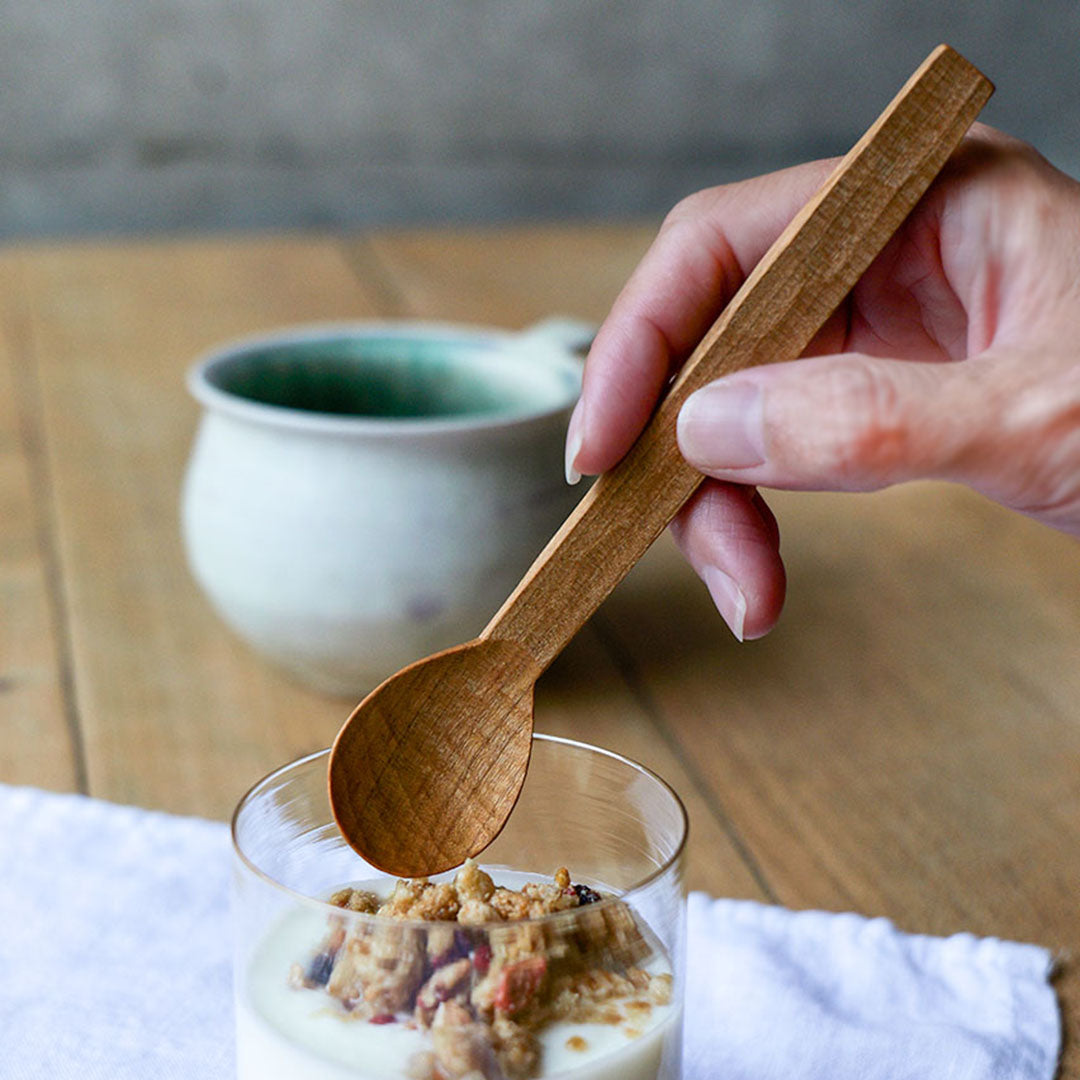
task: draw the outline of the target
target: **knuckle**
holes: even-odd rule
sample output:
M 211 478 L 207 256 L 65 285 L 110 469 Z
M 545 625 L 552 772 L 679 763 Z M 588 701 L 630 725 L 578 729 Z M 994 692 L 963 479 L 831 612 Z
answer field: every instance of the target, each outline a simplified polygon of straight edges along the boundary
M 1076 516 L 1080 509 L 1080 377 L 1067 380 L 1054 380 L 1019 393 L 1005 412 L 1001 426 L 1003 446 L 1007 452 L 1009 468 L 1001 470 L 1011 479 L 1011 491 L 1003 492 L 1005 501 L 1029 514 L 1042 518 L 1053 518 L 1065 514 Z
M 661 227 L 662 231 L 670 231 L 680 229 L 688 225 L 696 227 L 713 213 L 717 205 L 722 188 L 710 188 L 697 191 L 682 198 L 667 212 Z
M 660 229 L 660 244 L 670 251 L 677 251 L 690 280 L 706 285 L 708 293 L 717 300 L 717 309 L 730 298 L 746 276 L 730 239 L 725 210 L 728 188 L 717 187 L 699 191 L 685 197 L 670 210 Z
M 831 415 L 825 418 L 820 430 L 827 436 L 822 448 L 822 468 L 845 486 L 854 488 L 883 486 L 900 478 L 910 466 L 912 445 L 911 435 L 904 412 L 901 394 L 892 380 L 860 364 L 836 365 L 828 374 L 825 390 L 825 407 Z

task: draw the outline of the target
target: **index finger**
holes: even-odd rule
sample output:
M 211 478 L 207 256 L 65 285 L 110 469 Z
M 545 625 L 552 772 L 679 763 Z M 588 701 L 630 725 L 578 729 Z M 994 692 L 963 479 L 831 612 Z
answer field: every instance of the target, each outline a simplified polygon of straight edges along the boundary
M 581 444 L 569 447 L 568 460 L 581 473 L 605 472 L 623 457 L 649 419 L 666 382 L 686 358 L 775 239 L 831 172 L 836 162 L 825 160 L 800 165 L 745 181 L 706 190 L 682 200 L 666 218 L 654 242 L 622 290 L 598 332 L 586 363 L 582 395 L 570 436 Z

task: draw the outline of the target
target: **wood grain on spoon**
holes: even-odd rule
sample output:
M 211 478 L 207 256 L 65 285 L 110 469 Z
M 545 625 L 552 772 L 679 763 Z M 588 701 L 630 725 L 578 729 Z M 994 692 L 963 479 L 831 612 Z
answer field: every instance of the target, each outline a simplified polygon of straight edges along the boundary
M 749 366 L 797 358 L 918 201 L 994 90 L 989 81 L 959 54 L 943 44 L 933 52 L 767 252 L 686 363 L 645 430 L 622 462 L 595 482 L 478 639 L 413 664 L 383 683 L 356 707 L 336 739 L 328 766 L 331 806 L 344 837 L 367 861 L 398 876 L 421 876 L 451 868 L 490 844 L 508 818 L 524 781 L 531 745 L 533 688 L 537 678 L 652 543 L 704 479 L 679 456 L 674 432 L 680 406 L 691 393 L 718 377 Z

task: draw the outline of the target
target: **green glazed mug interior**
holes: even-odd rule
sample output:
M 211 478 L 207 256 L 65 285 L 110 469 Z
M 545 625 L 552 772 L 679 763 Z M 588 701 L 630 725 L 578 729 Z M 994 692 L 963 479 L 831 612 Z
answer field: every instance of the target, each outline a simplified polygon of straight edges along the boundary
M 580 390 L 581 362 L 557 342 L 536 342 L 523 335 L 430 329 L 342 329 L 261 339 L 225 350 L 204 364 L 194 391 L 207 404 L 237 403 L 243 407 L 344 420 L 481 423 L 525 418 L 561 410 L 573 402 Z

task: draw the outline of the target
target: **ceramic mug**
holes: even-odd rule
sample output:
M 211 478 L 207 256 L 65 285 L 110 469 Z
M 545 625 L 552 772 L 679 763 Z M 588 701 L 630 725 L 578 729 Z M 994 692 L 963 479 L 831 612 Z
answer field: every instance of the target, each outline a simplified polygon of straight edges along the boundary
M 205 357 L 189 371 L 188 389 L 204 409 L 184 481 L 181 526 L 191 572 L 225 622 L 257 651 L 300 680 L 325 693 L 358 696 L 413 660 L 477 635 L 582 494 L 565 484 L 562 453 L 568 419 L 581 388 L 581 352 L 593 329 L 568 320 L 552 320 L 522 333 L 425 323 L 370 323 L 293 329 L 224 346 Z

